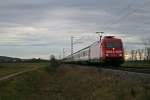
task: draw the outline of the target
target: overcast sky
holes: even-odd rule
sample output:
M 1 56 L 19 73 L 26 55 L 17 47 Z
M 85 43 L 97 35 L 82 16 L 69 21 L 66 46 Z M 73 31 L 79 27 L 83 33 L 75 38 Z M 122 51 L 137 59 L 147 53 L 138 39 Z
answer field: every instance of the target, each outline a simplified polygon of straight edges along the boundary
M 90 44 L 98 39 L 95 33 L 97 31 L 103 31 L 105 35 L 114 35 L 118 37 L 122 38 L 125 43 L 126 48 L 129 48 L 131 44 L 137 43 L 138 45 L 134 45 L 134 47 L 143 47 L 139 45 L 145 39 L 146 41 L 150 39 L 150 1 L 148 0 L 0 0 L 0 56 L 9 56 L 25 58 L 31 58 L 35 57 L 48 58 L 52 53 L 58 57 L 62 54 L 62 50 L 64 47 L 67 55 L 70 51 L 70 36 L 74 36 L 76 41 L 83 42 L 79 44 L 74 45 L 75 51 Z

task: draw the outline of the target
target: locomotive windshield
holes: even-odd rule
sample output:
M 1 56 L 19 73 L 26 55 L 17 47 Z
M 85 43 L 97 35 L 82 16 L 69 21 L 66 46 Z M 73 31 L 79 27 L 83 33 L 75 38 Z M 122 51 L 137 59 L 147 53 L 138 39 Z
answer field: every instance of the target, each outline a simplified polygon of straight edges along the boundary
M 107 44 L 106 42 L 106 47 L 109 48 L 121 48 L 121 43 L 119 42 L 108 42 Z

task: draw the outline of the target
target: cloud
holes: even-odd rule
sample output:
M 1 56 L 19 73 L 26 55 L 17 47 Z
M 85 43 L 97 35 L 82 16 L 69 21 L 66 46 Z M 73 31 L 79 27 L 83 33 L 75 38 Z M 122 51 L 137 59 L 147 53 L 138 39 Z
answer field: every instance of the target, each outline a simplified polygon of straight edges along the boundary
M 149 21 L 150 15 L 149 11 L 150 7 L 149 4 L 150 4 L 148 0 L 126 0 L 122 1 L 118 0 L 62 0 L 28 0 L 24 1 L 18 0 L 7 0 L 3 1 L 1 0 L 0 7 L 0 41 L 1 51 L 0 55 L 14 56 L 23 57 L 39 56 L 45 57 L 47 54 L 47 59 L 49 56 L 49 54 L 56 54 L 58 57 L 63 48 L 70 48 L 70 36 L 72 35 L 76 37 L 83 37 L 79 40 L 85 42 L 75 46 L 75 50 L 78 50 L 85 46 L 86 46 L 97 40 L 97 36 L 95 34 L 96 31 L 104 31 L 106 35 L 115 35 L 121 38 L 125 41 L 126 45 L 130 46 L 128 42 L 136 42 L 138 43 L 143 41 L 143 39 L 149 40 L 150 36 L 149 31 L 150 31 L 149 27 L 150 23 Z M 10 53 L 9 49 L 13 49 L 13 53 Z

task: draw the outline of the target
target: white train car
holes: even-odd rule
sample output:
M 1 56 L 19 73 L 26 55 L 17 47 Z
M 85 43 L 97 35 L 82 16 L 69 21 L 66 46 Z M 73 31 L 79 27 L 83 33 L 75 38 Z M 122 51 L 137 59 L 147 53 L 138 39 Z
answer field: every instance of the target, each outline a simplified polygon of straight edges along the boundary
M 83 62 L 99 62 L 100 56 L 100 45 L 98 44 L 100 44 L 98 40 L 97 42 L 96 42 L 89 46 L 81 50 L 74 53 L 72 59 L 73 62 L 80 62 L 78 61 Z M 69 58 L 68 60 L 70 60 Z
M 74 62 L 83 61 L 88 61 L 90 58 L 90 47 L 87 47 L 73 54 L 73 60 Z
M 90 47 L 90 62 L 99 62 L 100 60 L 100 44 L 98 40 L 97 42 L 93 43 Z

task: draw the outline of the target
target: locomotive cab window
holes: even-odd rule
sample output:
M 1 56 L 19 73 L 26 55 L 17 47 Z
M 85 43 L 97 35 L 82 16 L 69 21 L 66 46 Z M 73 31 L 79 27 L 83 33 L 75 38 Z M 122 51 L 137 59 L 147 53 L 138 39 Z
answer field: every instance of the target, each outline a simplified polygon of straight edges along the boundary
M 121 48 L 121 43 L 119 42 L 110 42 L 106 43 L 106 48 Z

